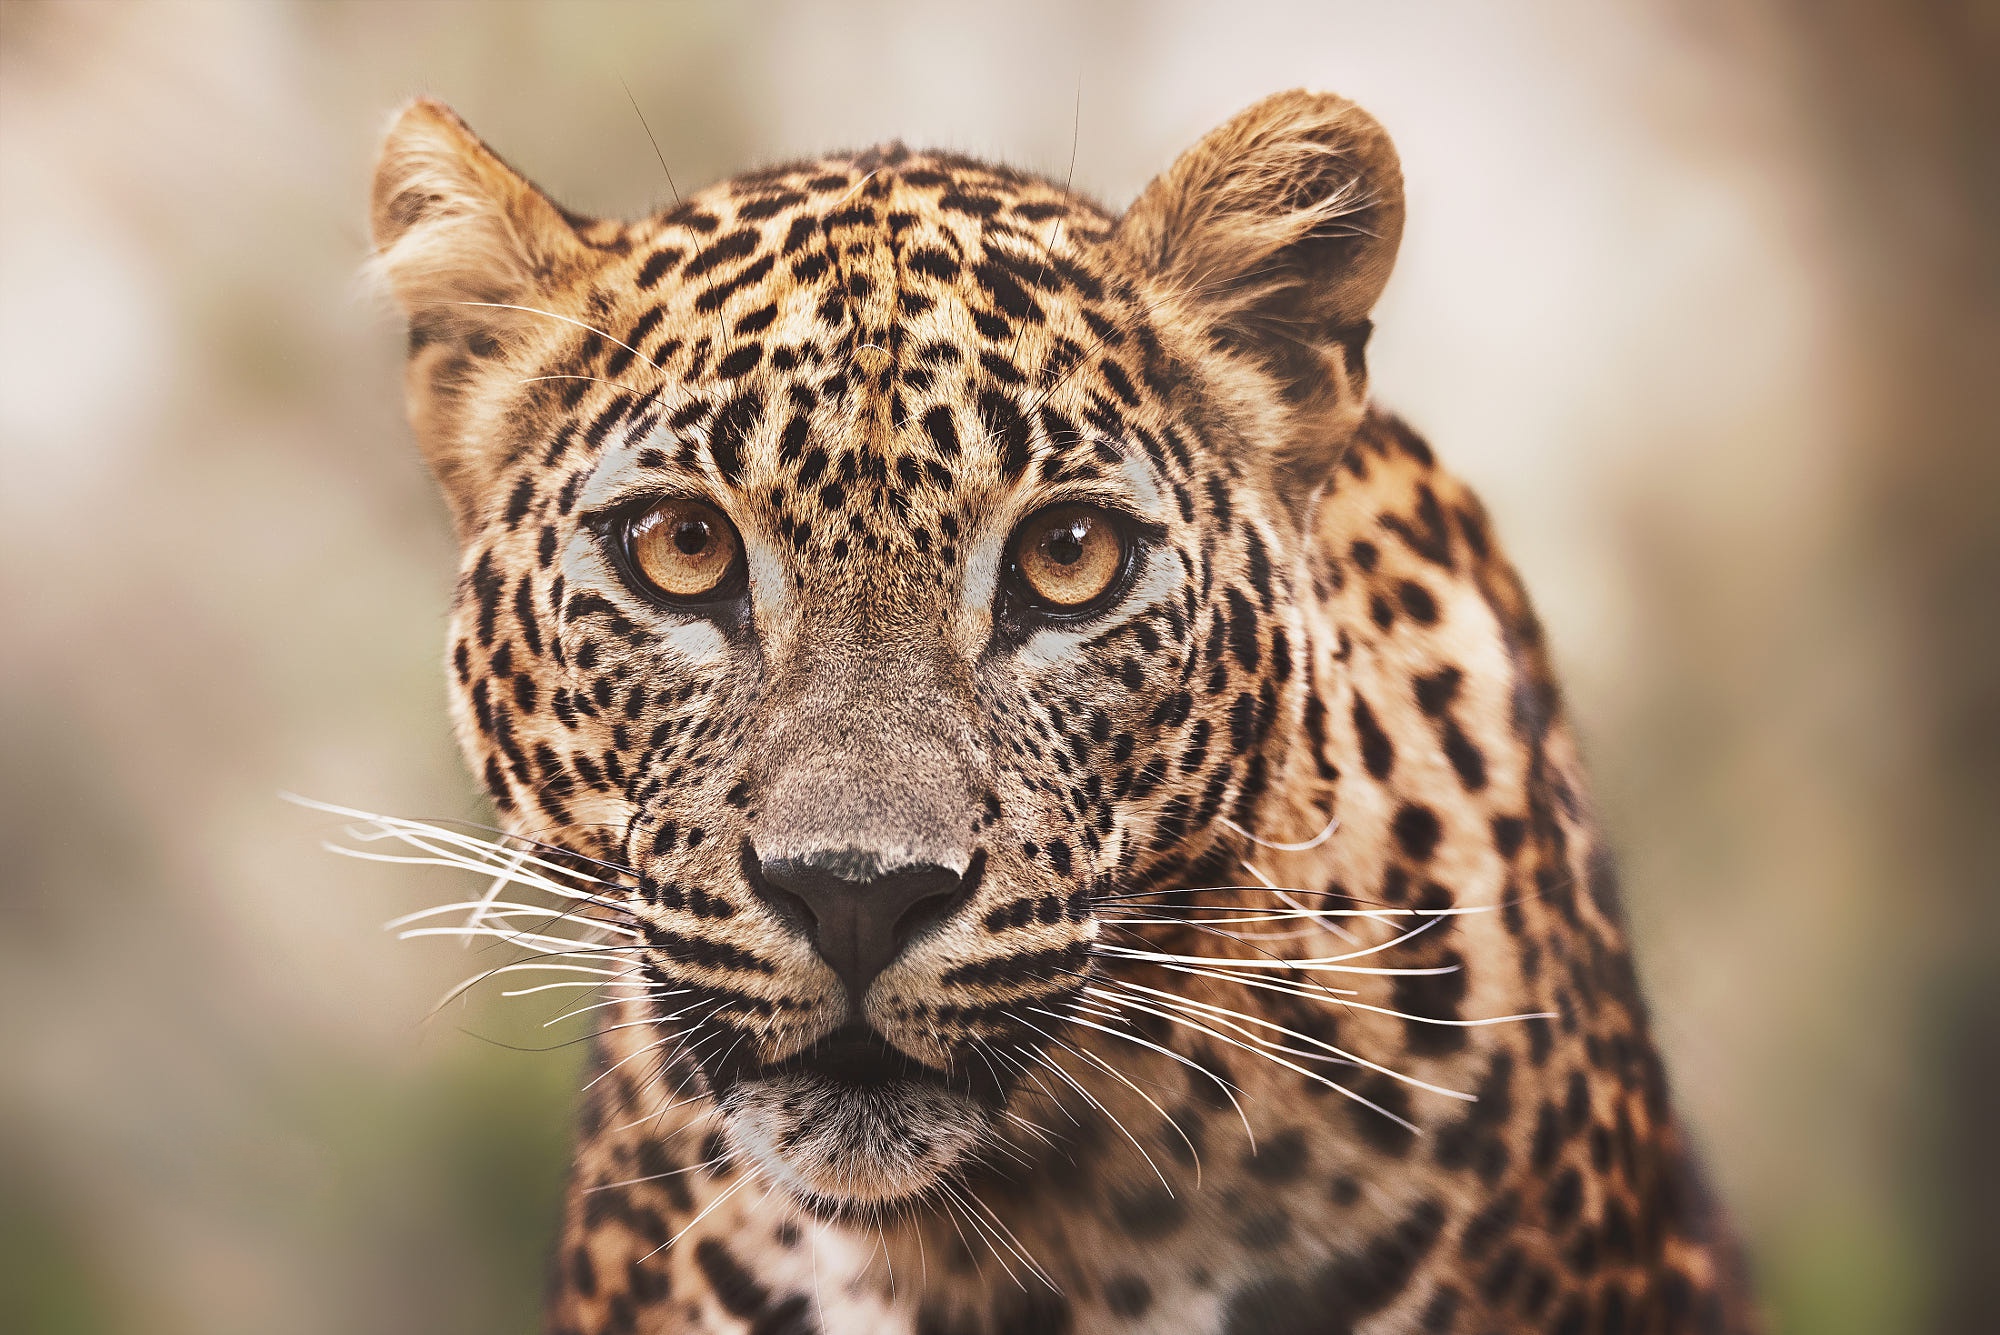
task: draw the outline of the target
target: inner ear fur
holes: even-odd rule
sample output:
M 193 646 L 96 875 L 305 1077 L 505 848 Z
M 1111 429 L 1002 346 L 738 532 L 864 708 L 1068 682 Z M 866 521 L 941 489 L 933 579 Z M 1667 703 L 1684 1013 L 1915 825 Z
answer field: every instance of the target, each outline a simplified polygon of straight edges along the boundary
M 1365 410 L 1368 317 L 1390 275 L 1402 231 L 1404 206 L 1401 167 L 1390 137 L 1373 117 L 1346 98 L 1294 90 L 1264 99 L 1208 134 L 1148 186 L 1117 225 L 1116 244 L 1147 273 L 1164 296 L 1218 344 L 1242 353 L 1274 379 L 1283 402 L 1280 412 L 1244 405 L 1266 419 L 1255 433 L 1276 441 L 1281 470 L 1299 476 L 1328 468 Z
M 574 219 L 488 148 L 449 107 L 428 97 L 407 103 L 393 119 L 378 159 L 371 196 L 372 272 L 393 295 L 409 320 L 411 336 L 405 390 L 413 431 L 443 490 L 462 538 L 492 501 L 495 441 L 491 423 L 480 423 L 474 387 L 478 367 L 525 336 L 547 336 L 556 322 L 505 306 L 527 306 L 559 311 L 558 296 L 591 261 L 593 252 L 578 233 L 585 220 Z

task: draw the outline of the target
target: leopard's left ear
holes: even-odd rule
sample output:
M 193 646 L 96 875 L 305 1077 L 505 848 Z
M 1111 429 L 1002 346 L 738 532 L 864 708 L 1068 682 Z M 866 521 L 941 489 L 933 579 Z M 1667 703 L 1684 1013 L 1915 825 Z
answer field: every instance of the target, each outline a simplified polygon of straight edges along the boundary
M 1339 96 L 1295 91 L 1268 97 L 1207 135 L 1148 186 L 1117 225 L 1116 243 L 1211 341 L 1245 354 L 1277 382 L 1287 418 L 1269 424 L 1286 443 L 1286 468 L 1311 472 L 1317 456 L 1334 457 L 1365 409 L 1368 316 L 1390 275 L 1403 227 L 1403 187 L 1398 156 L 1387 134 L 1371 115 Z

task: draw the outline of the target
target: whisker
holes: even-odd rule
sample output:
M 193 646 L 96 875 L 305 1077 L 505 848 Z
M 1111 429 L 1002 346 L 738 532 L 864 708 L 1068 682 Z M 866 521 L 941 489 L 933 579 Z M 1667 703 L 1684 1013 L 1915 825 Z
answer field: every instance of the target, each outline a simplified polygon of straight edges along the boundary
M 572 981 L 542 984 L 531 987 L 501 991 L 500 996 L 510 998 L 531 995 L 550 990 L 569 988 L 586 988 L 595 990 L 614 985 L 610 983 L 594 983 L 586 981 Z M 649 984 L 629 983 L 616 985 L 631 986 L 649 986 Z
M 734 1152 L 727 1152 L 706 1161 L 656 1174 L 600 1184 L 583 1189 L 583 1194 L 587 1194 L 654 1181 L 704 1170 L 727 1162 L 734 1157 Z
M 1053 1291 L 1060 1292 L 1060 1287 L 1046 1269 L 1028 1253 L 1010 1227 L 1003 1221 L 992 1207 L 975 1193 L 964 1193 L 976 1211 L 983 1213 L 988 1221 L 1018 1258 Z
M 1237 1091 L 1223 1078 L 1194 1060 L 1132 1032 L 1117 1030 L 1071 1015 L 1070 1022 L 1082 1024 L 1116 1038 L 1131 1042 L 1155 1051 L 1206 1077 L 1218 1085 L 1239 1116 L 1253 1152 L 1256 1144 L 1255 1133 L 1242 1106 L 1236 1097 Z M 1093 1013 L 1123 1020 L 1124 1016 L 1102 1009 L 1093 1009 Z M 1197 1188 L 1200 1184 L 1200 1163 L 1197 1155 Z
M 713 1211 L 728 1200 L 748 1182 L 752 1180 L 752 1174 L 745 1172 L 705 1207 L 679 1231 L 657 1247 L 638 1259 L 643 1261 L 648 1259 L 671 1246 L 697 1226 Z
M 585 330 L 600 337 L 629 352 L 642 361 L 665 374 L 665 369 L 638 350 L 602 330 L 583 322 L 561 314 L 529 306 L 503 303 L 457 300 L 445 304 L 487 308 L 506 309 L 535 314 L 560 321 Z
M 1322 845 L 1339 827 L 1338 816 L 1332 816 L 1317 835 L 1306 841 L 1296 843 L 1264 840 L 1227 817 L 1220 818 L 1218 823 L 1257 846 L 1277 851 L 1290 852 L 1310 851 Z
M 1364 1096 L 1319 1074 L 1286 1060 L 1282 1057 L 1220 1032 L 1183 1014 L 1173 1013 L 1148 1006 L 1131 998 L 1124 998 L 1125 1003 L 1134 1008 L 1206 1035 L 1261 1057 L 1335 1091 L 1352 1100 L 1379 1113 L 1416 1134 L 1422 1134 L 1421 1129 L 1408 1120 L 1386 1110 Z
M 1208 956 L 1193 956 L 1095 943 L 1092 949 L 1123 958 L 1143 959 L 1153 962 L 1184 962 L 1220 968 L 1365 974 L 1408 975 L 1434 974 L 1456 971 L 1457 966 L 1434 966 L 1395 968 L 1349 965 L 1348 961 L 1376 955 L 1405 943 L 1435 926 L 1439 918 L 1427 917 L 1423 922 L 1385 942 L 1337 955 L 1294 958 L 1273 955 L 1266 959 L 1238 959 Z M 1217 935 L 1236 940 L 1234 934 L 1218 931 Z
M 1246 1024 L 1268 1029 L 1320 1049 L 1354 1065 L 1367 1068 L 1416 1088 L 1461 1101 L 1476 1101 L 1476 1096 L 1466 1092 L 1449 1089 L 1394 1070 L 1324 1041 L 1263 1018 L 1119 979 L 1118 986 L 1159 999 L 1164 1004 L 1222 1022 L 1263 1046 L 1276 1046 L 1240 1026 Z
M 1030 1050 L 1029 1054 L 1077 1091 L 1087 1102 L 1101 1113 L 1131 1142 L 1155 1173 L 1170 1196 L 1174 1194 L 1168 1179 L 1140 1142 L 1118 1117 L 1076 1080 L 1042 1053 Z M 1074 1054 L 1075 1050 L 1030 1023 L 1028 1027 L 1042 1033 L 1043 1037 Z
M 1240 864 L 1261 882 L 1277 894 L 1281 902 L 1291 907 L 1303 907 L 1287 892 L 1278 886 L 1256 865 L 1245 859 Z M 1351 943 L 1359 939 L 1349 930 L 1334 920 L 1334 915 L 1322 915 L 1315 913 L 1315 921 L 1318 926 Z M 1330 823 L 1328 828 L 1322 832 L 1322 838 L 1331 833 L 1333 827 Z
M 517 385 L 550 381 L 564 380 L 583 381 L 610 385 L 635 395 L 643 395 L 647 392 L 623 382 L 600 377 L 576 374 L 550 374 L 520 378 L 515 381 Z
M 1202 1167 L 1198 1149 L 1177 1120 L 1169 1114 L 1156 1101 L 1120 1072 L 1109 1062 L 1097 1054 L 1063 1043 L 1065 1049 L 1089 1060 L 1128 1086 L 1159 1114 L 1167 1125 L 1172 1127 L 1187 1146 L 1196 1168 L 1196 1186 L 1198 1190 L 1201 1183 Z M 1074 1016 L 1066 1017 L 1039 1007 L 1033 1007 L 1035 1011 L 1061 1023 L 1069 1021 L 1109 1034 L 1115 1033 L 1106 1027 Z M 1230 1102 L 1235 1103 L 1233 1095 Z M 1245 1124 L 1248 1130 L 1247 1118 Z

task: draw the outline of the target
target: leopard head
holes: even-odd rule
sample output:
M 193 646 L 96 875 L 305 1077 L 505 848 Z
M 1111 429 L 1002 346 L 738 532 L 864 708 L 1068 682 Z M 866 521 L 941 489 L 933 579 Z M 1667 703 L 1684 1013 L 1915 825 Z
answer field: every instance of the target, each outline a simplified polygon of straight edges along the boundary
M 1322 487 L 1366 409 L 1362 347 L 1401 232 L 1401 182 L 1394 151 L 1375 121 L 1342 98 L 1293 92 L 1264 101 L 1207 136 L 1117 217 L 1053 183 L 975 161 L 892 146 L 749 173 L 633 224 L 580 219 L 520 177 L 437 102 L 414 102 L 393 123 L 373 187 L 376 263 L 410 319 L 409 414 L 464 551 L 449 647 L 455 714 L 466 753 L 510 829 L 610 869 L 656 1059 L 721 1107 L 730 1144 L 820 1212 L 867 1210 L 920 1195 L 982 1156 L 1024 1085 L 1056 1079 L 1046 1053 L 1088 1016 L 1090 982 L 1122 897 L 1198 876 L 1226 820 L 1248 820 L 1282 773 L 1311 768 L 1310 678 L 1334 667 L 1301 618 L 1309 524 Z

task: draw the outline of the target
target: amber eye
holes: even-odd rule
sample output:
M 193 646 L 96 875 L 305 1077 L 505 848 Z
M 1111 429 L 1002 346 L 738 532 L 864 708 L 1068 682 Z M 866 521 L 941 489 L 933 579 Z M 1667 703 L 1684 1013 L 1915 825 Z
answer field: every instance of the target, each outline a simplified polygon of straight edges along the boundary
M 1106 512 L 1087 505 L 1056 505 L 1031 516 L 1015 533 L 1011 548 L 1014 571 L 1030 600 L 1056 612 L 1079 611 L 1106 594 L 1117 582 L 1127 565 L 1128 544 L 1119 522 Z
M 706 502 L 689 498 L 670 498 L 654 503 L 625 522 L 624 541 L 632 572 L 652 590 L 671 599 L 701 599 L 715 595 L 737 567 L 740 543 L 734 528 L 718 509 Z

